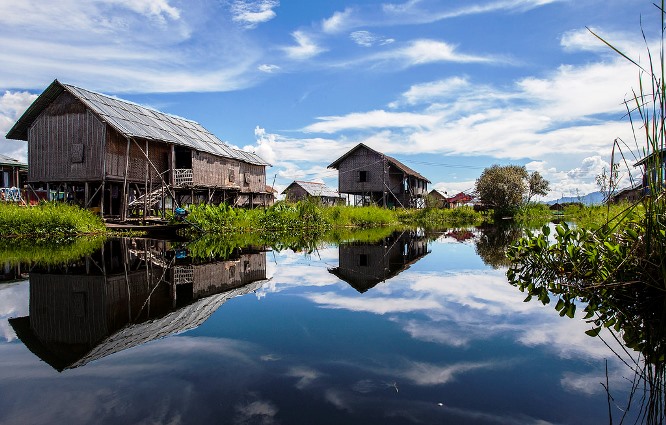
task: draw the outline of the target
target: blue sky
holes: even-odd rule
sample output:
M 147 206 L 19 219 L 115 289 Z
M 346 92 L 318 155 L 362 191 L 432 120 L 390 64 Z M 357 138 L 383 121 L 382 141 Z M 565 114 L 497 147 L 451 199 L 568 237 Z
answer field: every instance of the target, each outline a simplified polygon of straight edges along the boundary
M 395 157 L 430 179 L 434 187 L 451 193 L 471 188 L 485 167 L 495 164 L 519 164 L 543 174 L 551 182 L 549 199 L 597 191 L 594 178 L 610 158 L 613 139 L 620 137 L 634 147 L 631 127 L 624 117 L 623 101 L 638 84 L 638 71 L 589 33 L 586 25 L 634 57 L 646 57 L 640 29 L 641 18 L 650 45 L 659 26 L 657 9 L 648 0 L 423 0 L 377 1 L 247 0 L 58 0 L 0 1 L 0 152 L 24 160 L 28 153 L 24 142 L 4 140 L 4 135 L 35 98 L 53 79 L 129 100 L 197 121 L 230 145 L 256 152 L 272 163 L 267 180 L 281 190 L 295 179 L 322 181 L 337 188 L 337 173 L 325 167 L 359 142 Z

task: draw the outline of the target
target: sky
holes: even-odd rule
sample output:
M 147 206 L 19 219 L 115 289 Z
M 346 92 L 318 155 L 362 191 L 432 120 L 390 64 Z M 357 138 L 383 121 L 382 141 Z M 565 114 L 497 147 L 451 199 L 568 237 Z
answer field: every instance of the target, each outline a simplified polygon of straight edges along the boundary
M 360 142 L 395 158 L 427 177 L 431 187 L 451 194 L 471 189 L 484 168 L 494 165 L 518 164 L 544 175 L 552 189 L 543 200 L 582 195 L 598 190 L 595 178 L 609 163 L 614 140 L 619 138 L 629 163 L 641 155 L 623 104 L 638 87 L 639 70 L 593 35 L 591 30 L 643 65 L 647 59 L 646 44 L 658 50 L 659 10 L 648 0 L 212 0 L 25 0 L 0 2 L 0 153 L 26 161 L 27 142 L 8 140 L 3 137 L 25 110 L 53 80 L 118 97 L 199 122 L 227 144 L 256 153 L 273 165 L 267 169 L 267 182 L 281 191 L 294 180 L 319 181 L 337 188 L 337 172 L 326 167 Z

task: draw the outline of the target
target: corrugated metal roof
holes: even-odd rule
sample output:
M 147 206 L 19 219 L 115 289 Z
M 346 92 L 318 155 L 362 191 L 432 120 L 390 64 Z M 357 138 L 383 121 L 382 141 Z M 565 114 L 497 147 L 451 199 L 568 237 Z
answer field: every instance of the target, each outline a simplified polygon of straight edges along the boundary
M 319 196 L 340 198 L 340 195 L 338 191 L 329 187 L 322 183 L 305 181 L 294 181 L 288 188 L 283 191 L 283 194 L 287 192 L 291 186 L 295 184 L 301 187 L 311 196 Z
M 109 125 L 126 137 L 147 139 L 170 143 L 219 156 L 238 160 L 253 164 L 266 166 L 270 165 L 256 154 L 232 148 L 220 140 L 197 122 L 165 113 L 137 104 L 70 85 L 61 83 L 55 80 L 38 98 L 19 119 L 12 129 L 7 134 L 7 138 L 27 140 L 27 130 L 40 113 L 65 90 L 69 92 L 82 102 Z
M 6 165 L 20 167 L 27 167 L 27 163 L 25 163 L 11 157 L 1 154 L 0 155 L 0 165 Z

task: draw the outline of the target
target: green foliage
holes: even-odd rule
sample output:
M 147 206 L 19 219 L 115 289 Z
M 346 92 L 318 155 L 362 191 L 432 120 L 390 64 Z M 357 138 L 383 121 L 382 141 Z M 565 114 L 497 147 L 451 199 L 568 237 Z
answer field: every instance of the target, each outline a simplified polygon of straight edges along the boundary
M 483 204 L 493 209 L 496 215 L 513 215 L 522 203 L 524 197 L 528 190 L 528 186 L 526 182 L 529 176 L 524 166 L 510 165 L 506 166 L 494 165 L 485 169 L 475 183 L 475 190 Z
M 105 233 L 105 227 L 101 219 L 90 211 L 66 204 L 45 202 L 33 207 L 25 207 L 7 203 L 0 203 L 0 235 L 4 237 L 29 237 L 35 239 L 52 239 L 75 235 Z
M 286 232 L 287 237 L 300 232 L 322 233 L 332 228 L 352 227 L 361 228 L 396 226 L 417 226 L 427 228 L 479 224 L 483 217 L 468 206 L 454 209 L 388 209 L 375 206 L 362 207 L 342 206 L 324 206 L 312 201 L 300 201 L 296 203 L 279 202 L 269 208 L 250 210 L 234 208 L 224 205 L 217 206 L 205 205 L 192 205 L 188 219 L 205 233 L 215 233 L 253 231 Z
M 547 195 L 550 189 L 550 185 L 548 181 L 544 179 L 538 171 L 533 171 L 535 172 L 530 173 L 527 180 L 528 192 L 526 200 L 528 204 L 535 195 L 543 196 Z

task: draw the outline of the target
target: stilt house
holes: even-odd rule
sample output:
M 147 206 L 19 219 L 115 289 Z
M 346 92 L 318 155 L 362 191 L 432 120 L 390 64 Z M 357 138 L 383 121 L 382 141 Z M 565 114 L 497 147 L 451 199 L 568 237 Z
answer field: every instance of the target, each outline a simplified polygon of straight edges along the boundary
M 311 199 L 315 199 L 323 205 L 336 205 L 344 202 L 344 200 L 336 190 L 329 187 L 322 183 L 306 181 L 294 181 L 281 193 L 284 194 L 287 201 L 295 202 L 300 200 Z
M 339 174 L 338 185 L 339 193 L 353 196 L 352 205 L 378 205 L 388 207 L 421 208 L 425 206 L 425 197 L 427 193 L 427 184 L 431 182 L 422 175 L 393 158 L 360 143 L 327 167 L 337 169 Z
M 196 122 L 164 113 L 126 101 L 55 81 L 35 100 L 8 133 L 7 138 L 28 141 L 28 182 L 34 190 L 40 188 L 65 194 L 60 196 L 86 207 L 98 209 L 102 216 L 124 219 L 133 214 L 145 216 L 153 214 L 164 215 L 165 210 L 180 205 L 203 202 L 253 206 L 265 199 L 267 163 L 255 154 L 231 148 Z
M 5 155 L 0 154 L 0 201 L 19 202 L 23 199 L 21 189 L 25 183 L 27 178 L 27 164 Z

